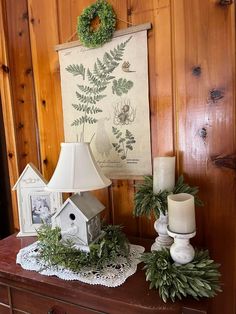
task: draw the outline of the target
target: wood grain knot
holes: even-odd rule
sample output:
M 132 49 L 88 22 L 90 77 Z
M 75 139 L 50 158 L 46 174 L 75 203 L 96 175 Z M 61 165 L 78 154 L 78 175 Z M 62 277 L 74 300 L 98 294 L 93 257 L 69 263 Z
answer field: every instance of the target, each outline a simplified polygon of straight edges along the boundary
M 225 6 L 233 4 L 233 0 L 219 0 L 219 4 L 222 6 Z
M 22 15 L 22 19 L 24 20 L 28 20 L 28 12 L 24 12 Z
M 31 18 L 30 21 L 33 25 L 35 23 L 35 19 L 33 18 Z
M 23 35 L 23 31 L 19 31 L 21 32 L 18 32 L 18 35 L 21 37 Z
M 214 89 L 210 90 L 210 98 L 213 102 L 214 103 L 218 101 L 224 97 L 224 95 L 222 91 L 218 89 Z
M 202 127 L 202 128 L 198 130 L 198 133 L 200 137 L 204 140 L 206 140 L 207 136 L 207 129 L 204 127 Z
M 25 84 L 23 83 L 19 85 L 21 86 L 20 87 L 23 89 L 25 88 Z
M 19 99 L 18 102 L 23 104 L 24 103 L 26 102 L 22 99 Z
M 26 69 L 25 74 L 28 75 L 32 73 L 32 69 L 31 68 L 27 68 L 29 69 Z
M 200 66 L 196 66 L 192 68 L 192 73 L 193 75 L 198 77 L 199 76 L 201 75 L 201 71 L 202 71 Z
M 42 100 L 42 105 L 45 106 L 46 106 L 46 100 Z
M 2 69 L 5 73 L 9 73 L 10 71 L 9 67 L 7 65 L 3 64 L 2 65 L 1 67 Z
M 20 129 L 24 128 L 24 125 L 21 121 L 18 125 L 18 129 Z
M 21 154 L 22 159 L 23 158 L 25 158 L 29 155 L 28 154 L 24 152 L 24 153 Z
M 13 153 L 9 152 L 11 153 L 8 153 L 8 156 L 10 159 L 13 158 Z
M 231 169 L 236 170 L 236 156 L 234 153 L 233 155 L 219 156 L 211 156 L 211 161 L 218 167 L 223 167 Z
M 46 157 L 43 161 L 43 162 L 46 166 L 48 163 L 48 159 Z

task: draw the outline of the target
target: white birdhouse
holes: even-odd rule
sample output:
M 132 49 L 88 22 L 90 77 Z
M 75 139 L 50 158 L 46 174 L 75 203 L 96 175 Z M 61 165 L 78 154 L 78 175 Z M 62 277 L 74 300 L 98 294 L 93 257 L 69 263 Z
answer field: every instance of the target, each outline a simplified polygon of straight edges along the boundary
M 68 198 L 62 206 L 60 210 L 52 217 L 52 223 L 54 227 L 58 225 L 61 229 L 62 239 L 70 239 L 81 249 L 87 251 L 89 250 L 89 245 L 93 242 L 97 240 L 101 235 L 100 212 L 104 210 L 105 207 L 89 192 L 85 192 L 81 194 L 75 194 Z

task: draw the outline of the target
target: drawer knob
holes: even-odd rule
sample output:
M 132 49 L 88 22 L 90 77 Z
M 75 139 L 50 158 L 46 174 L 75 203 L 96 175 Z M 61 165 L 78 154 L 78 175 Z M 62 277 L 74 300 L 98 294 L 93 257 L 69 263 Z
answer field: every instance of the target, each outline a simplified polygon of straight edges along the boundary
M 67 314 L 66 311 L 58 307 L 53 306 L 52 308 L 48 310 L 47 314 Z

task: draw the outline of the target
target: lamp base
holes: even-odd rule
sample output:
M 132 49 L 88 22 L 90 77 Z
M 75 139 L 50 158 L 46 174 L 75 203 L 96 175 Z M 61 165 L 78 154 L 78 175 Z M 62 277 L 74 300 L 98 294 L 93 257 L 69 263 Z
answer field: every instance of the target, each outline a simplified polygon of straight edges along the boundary
M 194 259 L 195 253 L 194 249 L 190 243 L 190 239 L 196 235 L 195 231 L 191 233 L 185 234 L 181 234 L 170 231 L 168 227 L 167 228 L 167 232 L 173 239 L 174 237 L 174 243 L 171 245 L 170 249 L 170 253 L 173 260 L 178 264 L 186 264 L 190 262 Z
M 156 220 L 154 224 L 154 228 L 159 235 L 155 240 L 151 247 L 151 251 L 158 251 L 162 249 L 163 248 L 170 248 L 173 243 L 173 240 L 167 233 L 168 216 L 166 212 L 165 216 L 163 213 L 160 213 L 160 215 L 159 219 Z

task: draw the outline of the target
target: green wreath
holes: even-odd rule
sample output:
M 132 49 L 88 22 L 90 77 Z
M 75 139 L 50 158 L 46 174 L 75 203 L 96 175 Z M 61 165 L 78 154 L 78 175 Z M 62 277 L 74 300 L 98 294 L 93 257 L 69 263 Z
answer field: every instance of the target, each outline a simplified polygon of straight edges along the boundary
M 186 183 L 185 184 L 183 174 L 178 179 L 174 188 L 171 192 L 165 190 L 159 191 L 156 195 L 153 191 L 153 176 L 144 176 L 144 183 L 137 185 L 137 190 L 135 194 L 134 200 L 135 204 L 134 209 L 134 215 L 138 217 L 139 216 L 146 216 L 150 219 L 152 212 L 157 220 L 162 212 L 164 215 L 168 208 L 167 205 L 167 196 L 172 193 L 174 194 L 183 193 L 187 193 L 193 195 L 195 200 L 195 204 L 198 206 L 203 206 L 203 202 L 198 198 L 197 194 L 199 190 L 197 186 L 191 187 Z
M 184 265 L 176 265 L 170 255 L 169 249 L 163 249 L 159 251 L 153 251 L 150 253 L 143 253 L 141 260 L 145 263 L 144 269 L 146 270 L 146 281 L 150 281 L 150 289 L 154 288 L 159 290 L 159 295 L 165 303 L 169 298 L 174 302 L 176 298 L 181 299 L 184 297 L 190 296 L 198 300 L 200 297 L 214 297 L 217 293 L 222 291 L 219 279 L 221 275 L 218 269 L 220 265 L 216 263 L 210 258 L 207 250 L 196 250 L 194 260 L 191 262 Z
M 103 227 L 103 235 L 97 242 L 90 245 L 90 252 L 84 252 L 75 248 L 73 241 L 61 239 L 61 230 L 59 227 L 53 228 L 49 225 L 43 224 L 38 231 L 38 249 L 39 259 L 43 260 L 48 266 L 61 267 L 61 266 L 77 273 L 84 267 L 90 267 L 97 271 L 109 262 L 115 261 L 118 256 L 122 255 L 129 260 L 129 242 L 128 240 L 122 231 L 120 226 L 114 225 L 108 225 Z
M 111 39 L 115 30 L 116 20 L 116 16 L 111 5 L 104 0 L 97 0 L 95 3 L 83 10 L 82 14 L 78 18 L 77 32 L 81 42 L 85 47 L 94 48 L 99 47 Z M 97 16 L 100 20 L 100 24 L 99 29 L 95 30 L 91 27 L 91 23 Z

